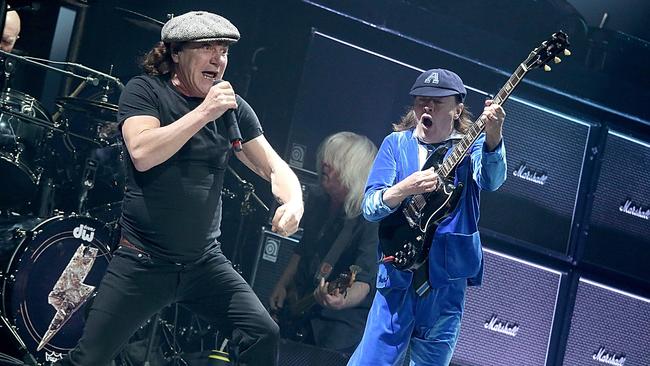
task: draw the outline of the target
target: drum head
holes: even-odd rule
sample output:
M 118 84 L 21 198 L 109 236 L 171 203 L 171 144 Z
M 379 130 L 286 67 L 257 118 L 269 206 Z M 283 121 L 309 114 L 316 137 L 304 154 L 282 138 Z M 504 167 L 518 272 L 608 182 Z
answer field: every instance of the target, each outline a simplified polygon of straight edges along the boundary
M 16 327 L 17 332 L 25 343 L 29 352 L 41 362 L 58 360 L 75 346 L 82 334 L 85 315 L 85 304 L 97 287 L 107 268 L 110 258 L 111 233 L 104 223 L 91 217 L 73 216 L 57 216 L 44 221 L 28 232 L 14 253 L 7 268 L 8 275 L 3 284 L 3 297 L 4 313 Z

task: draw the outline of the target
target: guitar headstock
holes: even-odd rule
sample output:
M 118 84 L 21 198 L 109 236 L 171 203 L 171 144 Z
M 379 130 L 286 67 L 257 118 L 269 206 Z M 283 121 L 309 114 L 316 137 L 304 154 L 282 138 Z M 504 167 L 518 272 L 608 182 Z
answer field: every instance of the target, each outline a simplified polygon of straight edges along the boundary
M 552 59 L 555 64 L 561 62 L 559 55 L 569 56 L 571 53 L 568 49 L 569 43 L 567 34 L 561 31 L 553 33 L 551 37 L 543 42 L 529 54 L 528 58 L 523 62 L 527 69 L 543 67 L 546 72 L 552 70 L 548 64 Z
M 347 289 L 351 287 L 354 282 L 355 282 L 357 273 L 362 271 L 361 267 L 355 265 L 351 265 L 348 271 L 340 273 L 336 280 L 329 283 L 327 289 L 329 294 L 333 294 L 337 290 L 344 296 L 346 295 Z

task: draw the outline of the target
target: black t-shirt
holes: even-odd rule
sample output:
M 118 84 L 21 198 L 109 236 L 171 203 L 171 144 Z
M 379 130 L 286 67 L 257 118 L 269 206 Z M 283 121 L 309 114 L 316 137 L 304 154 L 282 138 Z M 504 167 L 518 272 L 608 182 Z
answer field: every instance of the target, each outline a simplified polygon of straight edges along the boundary
M 221 207 L 221 194 L 224 174 L 230 154 L 230 145 L 221 117 L 215 121 L 208 123 L 189 140 L 182 148 L 166 161 L 144 172 L 139 172 L 135 169 L 125 146 L 126 184 L 120 223 L 123 235 L 131 242 L 141 247 L 154 256 L 176 262 L 190 262 L 197 259 L 213 246 L 218 245 L 216 239 L 220 235 Z M 171 124 L 197 107 L 204 99 L 183 96 L 171 83 L 169 76 L 154 77 L 145 75 L 131 79 L 122 93 L 119 101 L 118 120 L 120 127 L 127 118 L 135 116 L 154 116 L 160 121 L 161 127 Z M 263 133 L 258 119 L 253 110 L 241 97 L 236 96 L 238 107 L 235 112 L 244 143 L 259 136 Z
M 316 286 L 315 277 L 322 261 L 326 257 L 342 230 L 346 220 L 352 220 L 354 229 L 346 239 L 348 244 L 335 264 L 327 281 L 335 281 L 339 274 L 349 270 L 350 265 L 358 265 L 363 269 L 356 277 L 356 281 L 367 283 L 370 287 L 370 292 L 360 304 L 352 308 L 341 310 L 334 310 L 319 308 L 312 316 L 311 322 L 316 345 L 330 349 L 345 350 L 356 345 L 361 340 L 368 312 L 373 301 L 377 268 L 378 223 L 367 222 L 362 215 L 352 219 L 346 219 L 342 214 L 332 218 L 328 214 L 329 198 L 321 189 L 309 193 L 309 199 L 303 217 L 304 233 L 299 245 L 294 252 L 302 257 L 295 278 L 299 293 L 305 294 L 313 291 Z M 340 334 L 347 334 L 342 338 Z

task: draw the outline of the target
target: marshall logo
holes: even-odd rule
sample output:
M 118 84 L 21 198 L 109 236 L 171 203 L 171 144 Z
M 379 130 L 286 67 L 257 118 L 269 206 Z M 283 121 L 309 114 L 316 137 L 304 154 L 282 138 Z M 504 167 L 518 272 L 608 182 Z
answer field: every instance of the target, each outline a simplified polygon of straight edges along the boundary
M 618 366 L 623 366 L 626 360 L 625 354 L 619 354 L 617 355 L 613 352 L 609 352 L 602 346 L 597 352 L 593 354 L 592 359 L 602 363 Z
M 549 177 L 544 173 L 536 171 L 527 167 L 526 163 L 522 163 L 513 173 L 514 176 L 523 179 L 540 185 L 544 185 Z
M 86 225 L 81 224 L 73 230 L 73 236 L 78 239 L 81 239 L 88 242 L 92 242 L 94 238 L 94 234 L 95 230 L 94 228 Z
M 489 330 L 508 335 L 512 336 L 516 336 L 519 329 L 519 325 L 514 323 L 510 323 L 506 321 L 500 321 L 496 315 L 493 315 L 490 319 L 484 323 L 484 328 Z
M 635 205 L 633 201 L 628 199 L 619 207 L 619 211 L 631 215 L 642 218 L 642 219 L 649 220 L 650 218 L 650 207 L 645 207 Z

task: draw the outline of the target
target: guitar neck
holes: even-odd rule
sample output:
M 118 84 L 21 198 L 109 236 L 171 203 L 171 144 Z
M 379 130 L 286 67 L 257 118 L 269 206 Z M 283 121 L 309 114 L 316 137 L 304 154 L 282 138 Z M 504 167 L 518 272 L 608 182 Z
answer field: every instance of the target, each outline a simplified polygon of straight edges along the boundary
M 460 142 L 456 144 L 451 152 L 441 165 L 437 174 L 448 179 L 454 170 L 461 161 L 471 146 L 478 138 L 485 128 L 485 122 L 479 117 L 468 130 Z M 502 105 L 508 98 L 516 87 L 524 77 L 528 70 L 523 62 L 510 77 L 503 87 L 502 87 L 493 100 L 494 104 Z
M 316 302 L 313 292 L 311 292 L 298 300 L 290 306 L 290 314 L 293 316 L 298 316 L 309 310 Z M 340 279 L 339 279 L 328 284 L 327 289 L 328 293 L 332 294 L 337 287 L 340 286 Z
M 291 305 L 290 310 L 290 315 L 293 317 L 300 316 L 312 307 L 316 302 L 313 293 L 311 293 L 299 299 L 298 301 Z

